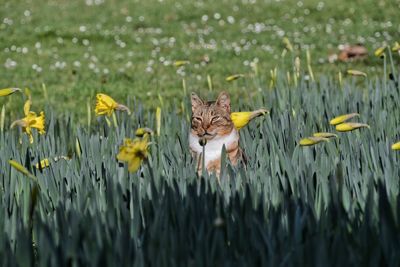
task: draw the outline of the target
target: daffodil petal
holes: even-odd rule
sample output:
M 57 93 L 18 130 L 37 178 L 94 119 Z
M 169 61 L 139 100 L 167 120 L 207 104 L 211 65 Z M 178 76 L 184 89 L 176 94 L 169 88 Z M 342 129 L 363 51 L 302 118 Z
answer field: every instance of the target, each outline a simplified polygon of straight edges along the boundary
M 128 171 L 130 172 L 134 172 L 138 170 L 140 166 L 141 162 L 141 159 L 139 158 L 132 158 L 128 163 Z

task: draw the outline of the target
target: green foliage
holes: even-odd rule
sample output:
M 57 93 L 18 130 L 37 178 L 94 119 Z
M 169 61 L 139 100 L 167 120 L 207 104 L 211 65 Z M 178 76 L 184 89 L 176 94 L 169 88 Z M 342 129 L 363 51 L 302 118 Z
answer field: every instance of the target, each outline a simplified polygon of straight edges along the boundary
M 250 79 L 245 78 L 229 83 L 224 80 L 229 75 L 242 73 L 246 75 L 253 72 L 253 67 L 256 62 L 259 73 L 265 75 L 277 66 L 292 70 L 294 57 L 298 56 L 301 61 L 301 71 L 308 69 L 306 55 L 308 49 L 311 54 L 311 65 L 317 79 L 322 74 L 337 74 L 340 69 L 344 74 L 348 67 L 365 72 L 370 76 L 376 72 L 381 72 L 381 59 L 373 56 L 373 50 L 386 44 L 392 46 L 399 38 L 399 0 L 328 1 L 312 0 L 302 1 L 280 0 L 181 1 L 83 0 L 76 1 L 58 0 L 13 1 L 4 0 L 0 12 L 0 87 L 30 87 L 38 105 L 50 105 L 58 112 L 73 112 L 82 116 L 86 111 L 84 103 L 90 98 L 94 101 L 95 93 L 100 92 L 111 94 L 118 102 L 130 96 L 137 98 L 148 106 L 153 105 L 159 93 L 170 104 L 170 99 L 186 96 L 181 87 L 183 77 L 191 91 L 198 91 L 208 88 L 209 78 L 215 90 L 229 87 L 236 99 L 250 99 L 247 90 L 256 91 L 260 87 Z M 328 55 L 338 52 L 338 45 L 363 43 L 370 53 L 366 61 L 346 63 L 328 63 Z M 13 112 L 23 104 L 22 100 L 14 98 L 7 105 L 7 109 Z M 283 41 L 284 36 L 289 39 L 294 50 L 282 56 L 286 46 Z M 173 63 L 177 60 L 189 60 L 190 64 L 177 68 Z M 203 59 L 207 55 L 209 59 L 206 64 Z M 47 92 L 41 88 L 46 83 Z M 398 54 L 393 59 L 398 62 Z
M 253 103 L 232 102 L 233 110 L 264 106 L 271 110 L 270 115 L 256 120 L 241 130 L 241 145 L 249 158 L 247 168 L 226 166 L 220 184 L 214 176 L 198 178 L 188 148 L 188 114 L 163 109 L 161 135 L 151 137 L 151 155 L 138 172 L 129 174 L 125 165 L 116 161 L 116 154 L 125 137 L 132 137 L 139 126 L 155 129 L 155 112 L 146 112 L 140 104 L 127 102 L 129 107 L 134 107 L 132 114 L 118 113 L 118 128 L 109 127 L 102 116 L 88 128 L 79 126 L 71 116 L 60 117 L 47 110 L 47 132 L 45 136 L 34 135 L 35 143 L 30 145 L 27 138 L 16 129 L 6 130 L 0 134 L 0 264 L 5 266 L 14 265 L 70 265 L 97 266 L 102 264 L 144 266 L 278 266 L 317 265 L 321 266 L 368 265 L 380 265 L 399 266 L 400 231 L 399 156 L 389 148 L 399 137 L 400 95 L 395 83 L 385 80 L 365 80 L 360 83 L 364 89 L 357 89 L 353 79 L 347 79 L 342 89 L 333 81 L 323 76 L 318 83 L 300 80 L 297 87 L 291 86 L 278 75 L 277 86 L 271 89 L 264 88 L 256 94 Z M 337 134 L 339 138 L 307 148 L 298 146 L 298 140 L 317 131 L 333 131 L 334 127 L 329 125 L 329 120 L 337 115 L 355 112 L 372 128 Z M 19 162 L 38 178 L 38 184 L 14 169 L 8 163 L 9 158 Z M 50 159 L 50 167 L 38 170 L 34 164 L 45 158 Z M 184 104 L 185 110 L 190 110 L 188 99 Z M 66 155 L 71 159 L 59 159 Z

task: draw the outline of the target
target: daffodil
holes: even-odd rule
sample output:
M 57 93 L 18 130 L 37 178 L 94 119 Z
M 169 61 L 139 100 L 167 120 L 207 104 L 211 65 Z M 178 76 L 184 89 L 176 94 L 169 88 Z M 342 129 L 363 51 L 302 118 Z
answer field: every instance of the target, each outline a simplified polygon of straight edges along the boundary
M 46 168 L 50 166 L 50 160 L 48 158 L 41 160 L 41 161 L 34 165 L 37 169 L 42 169 Z
M 233 74 L 235 75 L 231 75 L 227 77 L 226 76 L 226 81 L 230 82 L 238 79 L 245 76 L 243 75 L 245 74 Z
M 11 95 L 12 94 L 18 91 L 19 92 L 22 90 L 19 88 L 3 88 L 5 89 L 0 89 L 0 97 L 5 96 Z
M 151 134 L 149 135 L 153 134 L 153 130 L 149 129 L 151 128 L 144 127 L 146 128 L 138 128 L 135 133 L 136 136 L 141 137 L 142 137 L 147 134 Z
M 347 114 L 341 115 L 332 119 L 331 121 L 330 119 L 330 124 L 333 125 L 337 125 L 346 121 L 354 117 L 356 117 L 361 116 L 357 113 L 350 113 L 352 114 Z
M 46 168 L 50 166 L 50 159 L 48 158 L 46 158 L 42 160 L 34 165 L 36 169 L 42 169 Z M 70 158 L 66 156 L 57 156 L 59 157 L 54 157 L 53 160 L 55 162 L 59 161 L 60 159 L 69 160 L 70 160 Z
M 391 146 L 392 151 L 393 150 L 400 150 L 400 142 L 398 142 L 394 144 Z
M 129 115 L 131 113 L 130 112 L 129 108 L 123 105 L 118 103 L 113 99 L 109 96 L 105 94 L 100 93 L 96 95 L 96 101 L 95 112 L 97 116 L 104 115 L 111 116 L 114 111 L 115 110 L 119 110 L 128 112 Z
M 284 44 L 286 49 L 291 52 L 293 51 L 293 47 L 290 41 L 287 37 L 284 37 L 282 41 L 283 41 Z
M 189 64 L 190 62 L 186 60 L 178 60 L 174 62 L 174 66 L 179 67 Z
M 265 109 L 258 109 L 258 110 L 246 112 L 232 112 L 231 114 L 231 118 L 236 129 L 240 129 L 247 125 L 251 120 L 259 116 L 264 115 L 269 112 Z
M 138 138 L 133 139 L 133 140 L 128 138 L 124 140 L 124 144 L 119 148 L 119 152 L 116 158 L 120 161 L 128 162 L 128 168 L 129 172 L 134 172 L 138 170 L 140 166 L 142 161 L 146 159 L 148 155 L 148 144 L 149 146 L 148 137 L 147 133 L 142 139 Z
M 360 76 L 367 77 L 367 74 L 364 72 L 358 70 L 354 70 L 351 69 L 347 70 L 347 74 L 354 76 Z
M 307 137 L 300 140 L 299 144 L 302 146 L 311 146 L 319 143 L 324 141 L 328 141 L 330 139 L 323 137 L 318 137 L 312 136 L 314 137 Z
M 400 43 L 399 42 L 395 42 L 395 44 L 392 48 L 392 50 L 393 52 L 400 51 Z
M 11 126 L 11 128 L 15 126 L 16 125 L 20 126 L 24 132 L 28 135 L 31 144 L 33 141 L 32 128 L 36 128 L 39 132 L 40 134 L 44 134 L 45 132 L 45 116 L 43 111 L 40 112 L 39 117 L 35 112 L 31 111 L 30 112 L 31 101 L 30 99 L 25 102 L 24 107 L 24 111 L 25 117 L 22 119 L 13 122 Z
M 316 132 L 318 133 L 314 133 L 313 136 L 314 137 L 330 138 L 335 138 L 339 137 L 335 134 L 327 132 Z
M 379 47 L 379 48 L 375 50 L 374 54 L 376 57 L 380 57 L 383 56 L 386 49 L 386 46 L 382 46 L 384 47 Z
M 340 132 L 346 132 L 355 130 L 361 128 L 369 128 L 371 127 L 367 124 L 363 123 L 347 122 L 348 123 L 343 123 L 336 125 L 336 130 Z

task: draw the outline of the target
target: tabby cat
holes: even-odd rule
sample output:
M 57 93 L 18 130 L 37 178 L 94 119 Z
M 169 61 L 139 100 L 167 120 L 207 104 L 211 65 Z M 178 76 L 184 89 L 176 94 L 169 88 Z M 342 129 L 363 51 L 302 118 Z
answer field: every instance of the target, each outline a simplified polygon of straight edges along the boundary
M 230 98 L 227 92 L 221 92 L 216 101 L 208 102 L 204 101 L 193 92 L 191 98 L 192 109 L 191 128 L 189 136 L 190 149 L 192 154 L 197 159 L 197 171 L 200 175 L 202 171 L 203 161 L 203 145 L 204 147 L 204 165 L 209 173 L 215 172 L 218 178 L 220 174 L 222 149 L 224 144 L 226 149 L 226 153 L 232 165 L 237 165 L 243 154 L 239 144 L 239 134 L 232 121 L 230 115 Z

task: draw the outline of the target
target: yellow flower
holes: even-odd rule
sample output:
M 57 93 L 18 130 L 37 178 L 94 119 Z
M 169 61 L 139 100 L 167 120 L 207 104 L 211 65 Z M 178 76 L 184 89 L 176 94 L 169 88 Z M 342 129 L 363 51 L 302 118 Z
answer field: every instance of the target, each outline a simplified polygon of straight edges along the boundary
M 386 49 L 386 46 L 382 46 L 384 47 L 379 47 L 379 48 L 375 50 L 374 54 L 376 57 L 380 57 L 383 56 Z
M 19 88 L 3 88 L 5 89 L 0 89 L 0 97 L 5 96 L 11 95 L 12 94 L 18 91 L 20 92 L 22 90 Z
M 395 42 L 395 44 L 392 48 L 392 50 L 393 52 L 400 51 L 400 46 L 399 42 Z
M 46 168 L 50 166 L 50 159 L 48 158 L 46 158 L 42 160 L 34 165 L 36 169 L 42 169 Z M 53 160 L 55 162 L 59 161 L 60 159 L 69 160 L 70 160 L 70 158 L 66 156 L 61 156 L 57 157 L 54 157 Z
M 293 51 L 293 47 L 290 41 L 287 37 L 284 37 L 282 41 L 283 41 L 284 44 L 286 49 L 291 52 Z
M 103 94 L 100 93 L 96 95 L 96 101 L 95 112 L 97 116 L 104 115 L 111 116 L 114 111 L 115 110 L 119 110 L 128 112 L 129 115 L 131 113 L 130 112 L 129 108 L 123 105 L 118 103 L 113 99 L 110 96 Z
M 46 158 L 42 160 L 41 161 L 34 165 L 37 169 L 42 169 L 46 168 L 50 166 L 50 162 L 48 158 Z
M 181 66 L 189 64 L 190 62 L 186 60 L 178 60 L 174 62 L 174 66 L 177 67 L 181 67 Z
M 259 109 L 255 111 L 245 112 L 232 112 L 231 114 L 231 118 L 234 124 L 235 128 L 239 130 L 240 129 L 248 124 L 254 118 L 265 114 L 268 113 L 268 110 L 264 109 Z
M 392 151 L 393 150 L 400 150 L 400 142 L 398 142 L 394 144 L 391 146 Z
M 367 124 L 363 123 L 355 123 L 349 122 L 347 123 L 343 123 L 336 125 L 336 130 L 340 132 L 344 132 L 351 131 L 361 128 L 369 128 L 371 127 Z
M 357 113 L 350 113 L 352 114 L 347 114 L 341 115 L 337 117 L 333 118 L 335 119 L 330 120 L 330 124 L 333 125 L 337 125 L 346 121 L 352 118 L 358 116 L 356 117 L 361 116 Z
M 356 70 L 349 69 L 348 71 L 347 69 L 347 74 L 354 76 L 360 76 L 367 77 L 367 74 L 364 72 Z
M 142 137 L 147 134 L 151 134 L 149 135 L 153 134 L 153 132 L 150 128 L 144 127 L 146 128 L 138 128 L 135 133 L 136 136 L 141 137 Z
M 314 137 L 330 138 L 334 138 L 333 137 L 337 138 L 338 136 L 336 134 L 325 132 L 316 132 L 318 133 L 314 133 L 313 136 Z
M 328 141 L 330 139 L 323 137 L 318 137 L 312 136 L 314 137 L 309 137 L 301 139 L 299 143 L 302 146 L 311 146 L 319 143 L 324 141 Z
M 236 80 L 242 77 L 244 77 L 244 74 L 233 74 L 235 75 L 231 75 L 227 77 L 226 76 L 226 81 L 228 81 L 228 82 Z
M 30 111 L 31 101 L 30 99 L 25 102 L 24 107 L 24 111 L 25 117 L 22 119 L 15 121 L 10 125 L 12 129 L 15 125 L 19 125 L 22 129 L 28 136 L 31 144 L 33 141 L 32 128 L 36 128 L 39 132 L 40 134 L 44 134 L 45 132 L 45 116 L 43 111 L 40 112 L 39 116 L 34 112 Z
M 147 158 L 148 154 L 148 144 L 149 146 L 148 138 L 149 134 L 145 134 L 142 139 L 136 138 L 132 140 L 128 138 L 124 140 L 124 144 L 119 148 L 119 152 L 116 158 L 120 161 L 128 162 L 128 168 L 129 172 L 134 172 L 138 170 L 140 166 L 142 161 Z

